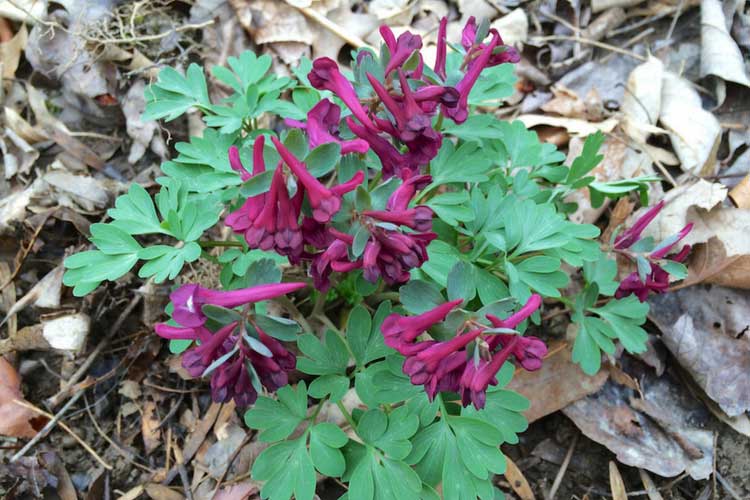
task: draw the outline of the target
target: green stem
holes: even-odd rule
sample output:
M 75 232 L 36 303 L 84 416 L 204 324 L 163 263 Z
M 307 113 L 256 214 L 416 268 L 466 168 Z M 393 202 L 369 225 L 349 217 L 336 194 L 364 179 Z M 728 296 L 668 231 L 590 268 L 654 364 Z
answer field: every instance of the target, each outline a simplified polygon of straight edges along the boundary
M 324 403 L 328 400 L 328 396 L 327 396 L 322 399 L 319 402 L 313 414 L 309 417 L 312 424 L 314 425 L 317 417 L 321 410 Z
M 376 186 L 377 186 L 379 182 L 382 178 L 382 171 L 378 171 L 374 178 L 372 180 L 370 184 L 370 190 L 371 190 Z
M 198 242 L 202 248 L 223 247 L 233 247 L 244 248 L 244 244 L 238 241 L 228 241 L 208 240 L 204 240 Z
M 352 415 L 350 413 L 346 408 L 341 401 L 337 401 L 336 404 L 337 406 L 344 416 L 346 420 L 353 430 L 356 430 L 357 426 L 353 419 Z

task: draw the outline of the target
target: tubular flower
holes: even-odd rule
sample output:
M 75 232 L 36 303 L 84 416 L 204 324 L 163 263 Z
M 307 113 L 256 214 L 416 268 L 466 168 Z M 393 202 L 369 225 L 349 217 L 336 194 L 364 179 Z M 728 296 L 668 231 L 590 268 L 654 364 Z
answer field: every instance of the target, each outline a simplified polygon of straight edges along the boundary
M 225 219 L 226 225 L 230 227 L 237 233 L 243 233 L 248 230 L 263 209 L 266 196 L 265 193 L 248 198 L 239 209 L 229 214 Z M 265 171 L 265 165 L 263 157 L 263 150 L 265 142 L 264 136 L 260 135 L 255 139 L 253 147 L 253 170 L 252 174 L 246 170 L 241 161 L 238 148 L 235 145 L 230 147 L 228 153 L 230 164 L 233 170 L 237 171 L 240 175 L 243 182 L 247 181 L 253 176 Z
M 336 62 L 328 57 L 322 57 L 317 59 L 313 63 L 313 67 L 308 76 L 309 81 L 313 87 L 319 90 L 328 90 L 332 92 L 344 102 L 356 118 L 367 128 L 374 129 L 373 125 L 362 106 L 353 86 L 341 73 Z
M 670 282 L 670 275 L 662 266 L 661 261 L 666 260 L 680 263 L 686 260 L 691 248 L 690 245 L 685 245 L 676 253 L 669 255 L 676 245 L 688 235 L 693 227 L 693 223 L 689 223 L 676 234 L 671 236 L 663 241 L 647 256 L 648 271 L 644 276 L 640 275 L 643 271 L 632 273 L 622 280 L 615 294 L 616 299 L 634 295 L 642 302 L 646 301 L 650 293 L 662 294 L 668 290 Z M 627 250 L 640 241 L 643 231 L 656 217 L 665 205 L 662 201 L 641 215 L 634 224 L 615 239 L 613 248 L 631 259 L 635 258 Z M 635 257 L 639 260 L 643 257 Z
M 509 343 L 503 347 L 500 351 L 492 355 L 490 361 L 480 360 L 476 362 L 472 360 L 466 361 L 464 371 L 459 382 L 459 390 L 463 405 L 467 406 L 471 403 L 478 409 L 484 408 L 486 401 L 486 391 L 489 386 L 497 384 L 496 374 L 512 353 L 519 339 L 519 336 L 513 336 Z
M 421 347 L 418 352 L 407 356 L 403 366 L 403 372 L 410 377 L 411 383 L 415 385 L 424 385 L 428 398 L 433 400 L 438 391 L 442 380 L 445 376 L 466 364 L 466 356 L 465 347 L 481 335 L 481 330 L 474 331 L 459 335 L 448 341 L 440 342 L 434 341 L 426 341 L 416 344 Z
M 411 344 L 418 336 L 425 332 L 431 327 L 445 320 L 448 314 L 463 301 L 459 299 L 442 304 L 426 312 L 416 316 L 405 316 L 395 313 L 386 317 L 381 326 L 385 344 L 403 354 L 407 352 L 407 346 Z
M 326 223 L 330 221 L 334 214 L 338 212 L 341 207 L 341 198 L 344 194 L 353 190 L 364 180 L 364 173 L 360 171 L 349 181 L 329 189 L 319 182 L 314 176 L 309 173 L 305 164 L 300 161 L 276 138 L 272 137 L 274 144 L 283 160 L 299 181 L 303 185 L 312 209 L 314 219 L 322 223 Z
M 382 166 L 383 178 L 388 179 L 394 176 L 404 177 L 410 175 L 418 170 L 419 165 L 411 155 L 407 154 L 403 154 L 390 142 L 376 132 L 358 124 L 348 116 L 346 120 L 348 126 L 353 133 L 368 143 L 371 150 L 377 155 L 381 162 Z
M 373 283 L 381 276 L 387 284 L 406 283 L 410 277 L 409 270 L 420 267 L 428 258 L 426 246 L 438 236 L 434 233 L 412 233 L 406 234 L 374 226 L 371 230 L 371 237 L 365 246 L 363 257 L 364 278 Z
M 340 272 L 347 272 L 362 266 L 361 261 L 351 262 L 348 258 L 348 251 L 353 242 L 353 237 L 347 234 L 331 229 L 330 232 L 335 238 L 325 251 L 319 253 L 314 256 L 309 272 L 313 279 L 315 288 L 323 292 L 327 291 L 330 287 L 330 274 L 335 271 Z
M 339 107 L 328 99 L 323 99 L 308 112 L 306 123 L 290 119 L 284 119 L 287 126 L 306 130 L 309 140 L 309 147 L 312 149 L 322 144 L 331 143 L 338 143 L 341 147 L 341 154 L 358 153 L 366 153 L 369 148 L 368 143 L 362 139 L 344 140 L 339 136 L 339 128 L 341 111 Z
M 395 211 L 408 209 L 409 204 L 416 194 L 416 192 L 423 189 L 432 182 L 432 177 L 428 175 L 417 175 L 406 178 L 403 182 L 391 195 L 388 200 L 386 205 L 386 209 Z
M 392 71 L 401 66 L 409 59 L 414 52 L 422 49 L 422 40 L 419 35 L 415 35 L 407 31 L 403 33 L 396 39 L 389 26 L 384 25 L 380 27 L 380 33 L 390 53 L 390 58 L 385 70 L 385 75 L 388 76 Z
M 238 290 L 222 291 L 208 289 L 196 284 L 185 284 L 170 294 L 170 298 L 174 306 L 173 319 L 182 326 L 188 328 L 196 328 L 205 324 L 206 318 L 201 309 L 203 305 L 209 304 L 229 308 L 237 307 L 245 304 L 258 302 L 275 298 L 299 290 L 307 285 L 302 282 L 293 282 L 291 283 L 265 284 Z
M 444 80 L 446 79 L 446 66 L 447 44 L 447 24 L 448 20 L 447 17 L 443 17 L 440 21 L 438 30 L 436 55 L 434 69 L 435 73 Z
M 390 210 L 382 211 L 366 211 L 362 212 L 363 215 L 374 218 L 378 220 L 408 227 L 421 232 L 430 231 L 432 227 L 433 210 L 426 206 L 421 205 L 414 208 L 397 211 Z
M 479 40 L 476 40 L 477 36 L 477 26 L 475 18 L 472 15 L 468 20 L 463 30 L 461 42 L 467 53 L 466 57 L 470 66 L 475 55 L 487 46 Z M 499 39 L 498 47 L 504 50 L 494 50 L 487 63 L 487 67 L 496 66 L 503 63 L 516 63 L 520 61 L 520 56 L 514 47 L 504 45 L 502 39 L 496 30 L 491 29 L 489 34 L 497 35 Z

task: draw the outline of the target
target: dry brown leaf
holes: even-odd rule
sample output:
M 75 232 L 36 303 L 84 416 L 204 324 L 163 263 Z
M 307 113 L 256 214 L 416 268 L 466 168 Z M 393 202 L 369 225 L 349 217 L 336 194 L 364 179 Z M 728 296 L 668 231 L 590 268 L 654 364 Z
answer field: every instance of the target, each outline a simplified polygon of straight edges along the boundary
M 240 4 L 246 3 L 252 15 L 252 23 L 250 27 L 250 32 L 257 44 L 264 44 L 276 42 L 300 42 L 310 46 L 314 40 L 314 35 L 305 17 L 300 11 L 280 0 L 251 0 L 247 2 L 239 1 L 233 3 Z
M 750 82 L 748 78 L 743 55 L 728 30 L 728 24 L 720 0 L 701 0 L 701 77 L 711 76 L 719 77 L 715 80 L 718 106 L 724 102 L 726 95 L 725 80 L 736 83 L 750 88 Z
M 251 498 L 251 495 L 257 494 L 260 489 L 259 485 L 255 482 L 251 480 L 247 480 L 221 489 L 216 495 L 213 500 L 245 500 Z
M 638 469 L 640 477 L 644 486 L 645 491 L 648 496 L 649 500 L 663 500 L 663 498 L 656 487 L 654 483 L 646 471 L 642 469 Z
M 64 266 L 60 265 L 49 272 L 40 280 L 20 299 L 7 312 L 6 316 L 10 316 L 22 310 L 33 302 L 34 306 L 45 308 L 59 308 L 62 289 L 62 279 L 64 272 Z M 6 319 L 0 324 L 5 323 Z
M 746 209 L 750 208 L 750 175 L 747 175 L 728 193 L 731 200 L 736 207 Z
M 143 406 L 141 417 L 141 432 L 144 444 L 145 451 L 147 455 L 154 451 L 161 443 L 161 432 L 159 428 L 159 420 L 156 414 L 156 403 L 151 400 L 146 400 Z
M 613 500 L 627 500 L 628 497 L 625 488 L 624 482 L 615 461 L 609 461 L 609 474 L 610 486 Z
M 528 38 L 528 27 L 529 21 L 524 9 L 518 8 L 505 15 L 497 19 L 491 23 L 491 28 L 497 29 L 502 37 L 504 45 L 520 45 L 526 42 Z
M 711 113 L 703 109 L 700 96 L 691 83 L 673 73 L 665 71 L 662 80 L 661 105 L 659 120 L 664 128 L 668 131 L 673 147 L 681 163 L 682 170 L 697 175 L 714 175 L 717 167 L 716 157 L 721 135 L 721 127 L 716 117 Z
M 572 362 L 570 350 L 565 344 L 557 344 L 550 347 L 550 354 L 545 359 L 541 369 L 533 373 L 522 371 L 517 372 L 507 388 L 517 392 L 530 399 L 531 407 L 523 413 L 529 422 L 533 422 L 545 416 L 555 412 L 580 399 L 599 390 L 608 378 L 608 372 L 603 370 L 593 376 L 588 376 L 582 373 L 579 366 Z
M 29 144 L 34 144 L 48 139 L 48 136 L 42 131 L 40 127 L 31 125 L 14 109 L 10 107 L 5 107 L 4 110 L 5 119 L 7 126 L 21 138 Z
M 380 24 L 397 25 L 410 25 L 412 21 L 413 17 L 416 12 L 416 4 L 418 3 L 413 0 L 373 0 L 367 6 L 368 12 L 374 15 L 379 20 Z
M 31 438 L 35 436 L 37 432 L 30 422 L 34 419 L 39 417 L 38 415 L 26 407 L 19 405 L 14 401 L 19 400 L 24 401 L 23 395 L 20 389 L 20 385 L 21 381 L 16 371 L 10 363 L 4 358 L 0 356 L 0 435 L 21 438 Z
M 506 470 L 504 474 L 514 492 L 516 493 L 521 500 L 535 500 L 534 494 L 528 481 L 515 463 L 510 458 L 506 456 Z
M 695 245 L 691 253 L 688 279 L 684 282 L 692 285 L 701 283 L 712 284 L 741 289 L 750 289 L 750 255 L 727 256 L 724 246 L 719 239 L 714 237 L 704 244 Z
M 133 164 L 139 160 L 145 153 L 149 145 L 155 153 L 163 158 L 166 158 L 167 152 L 166 146 L 158 131 L 158 125 L 156 121 L 142 121 L 141 116 L 145 109 L 145 94 L 144 96 L 145 82 L 142 80 L 137 80 L 128 91 L 122 103 L 122 110 L 126 120 L 126 131 L 133 141 L 128 157 L 128 162 Z
M 353 13 L 348 5 L 345 4 L 325 14 L 327 18 L 341 28 L 351 37 L 364 39 L 377 30 L 380 23 L 374 15 L 367 13 Z M 315 39 L 312 45 L 313 57 L 330 57 L 337 60 L 340 50 L 348 43 L 333 31 L 317 23 L 312 23 L 311 28 L 315 34 Z
M 27 175 L 39 156 L 39 152 L 13 131 L 10 128 L 6 127 L 0 139 L 0 152 L 2 152 L 4 167 L 4 175 L 5 179 L 9 179 L 19 173 Z
M 223 476 L 229 466 L 229 462 L 243 443 L 247 434 L 243 427 L 235 423 L 227 423 L 217 430 L 217 441 L 211 445 L 202 459 L 207 468 L 209 475 L 217 479 Z
M 642 393 L 609 380 L 598 393 L 582 399 L 562 410 L 588 438 L 605 446 L 615 453 L 618 461 L 629 466 L 640 467 L 665 477 L 672 477 L 686 471 L 696 480 L 708 478 L 713 470 L 713 434 L 704 428 L 710 416 L 700 402 L 692 398 L 686 389 L 666 374 L 658 378 L 646 369 L 639 372 L 637 377 L 641 385 Z
M 156 483 L 149 483 L 144 486 L 145 493 L 153 500 L 184 500 L 184 495 L 163 485 Z
M 615 118 L 611 118 L 601 122 L 594 123 L 579 119 L 568 118 L 534 114 L 524 114 L 517 117 L 527 128 L 529 128 L 540 125 L 546 125 L 563 128 L 572 134 L 584 137 L 599 131 L 606 133 L 610 133 L 617 125 L 619 121 Z
M 43 318 L 41 323 L 25 327 L 9 338 L 0 341 L 0 352 L 7 352 L 11 350 L 21 351 L 32 350 L 55 350 L 75 352 L 82 348 L 88 335 L 90 327 L 90 319 L 85 313 L 64 314 L 48 319 Z
M 78 207 L 90 212 L 96 209 L 102 209 L 109 205 L 109 192 L 101 181 L 93 177 L 75 175 L 62 170 L 57 170 L 46 173 L 43 177 L 44 181 L 55 188 L 59 195 L 58 202 L 61 205 L 73 208 Z
M 597 13 L 611 8 L 620 7 L 629 7 L 637 5 L 645 0 L 592 0 L 591 2 L 592 12 Z
M 21 25 L 20 29 L 9 41 L 0 44 L 0 61 L 2 61 L 2 78 L 7 79 L 13 78 L 18 67 L 20 56 L 27 42 L 28 32 L 25 25 Z
M 662 331 L 662 341 L 679 362 L 692 376 L 697 383 L 730 417 L 741 415 L 750 410 L 750 339 L 747 333 L 750 328 L 750 319 L 747 313 L 750 308 L 750 299 L 747 295 L 728 288 L 715 287 L 692 287 L 650 298 L 652 319 Z

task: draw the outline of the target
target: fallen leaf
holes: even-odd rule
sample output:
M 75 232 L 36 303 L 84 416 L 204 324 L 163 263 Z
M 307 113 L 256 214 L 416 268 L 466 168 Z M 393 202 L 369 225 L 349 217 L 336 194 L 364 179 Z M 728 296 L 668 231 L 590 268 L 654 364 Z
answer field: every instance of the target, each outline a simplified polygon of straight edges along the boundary
M 57 478 L 57 482 L 56 490 L 60 500 L 77 500 L 76 490 L 63 462 L 57 454 L 53 452 L 44 452 L 39 455 L 40 464 Z
M 662 341 L 683 368 L 687 370 L 699 386 L 731 417 L 740 415 L 750 410 L 750 338 L 747 334 L 750 329 L 750 319 L 747 313 L 750 308 L 750 297 L 731 289 L 716 286 L 710 287 L 689 287 L 672 293 L 655 296 L 650 299 L 652 319 L 662 332 Z
M 515 463 L 510 458 L 506 456 L 505 459 L 507 467 L 504 474 L 510 485 L 513 490 L 520 499 L 521 500 L 535 500 L 534 494 L 528 481 Z
M 90 330 L 90 318 L 84 313 L 64 314 L 47 320 L 43 318 L 41 323 L 25 327 L 7 339 L 0 340 L 0 353 L 12 351 L 45 350 L 53 349 L 63 351 L 75 352 L 80 350 L 83 346 Z
M 34 412 L 27 408 L 16 403 L 15 400 L 19 400 L 24 401 L 20 386 L 21 382 L 17 372 L 9 362 L 4 358 L 0 356 L 0 435 L 21 438 L 31 438 L 35 436 L 37 432 L 30 422 L 34 419 L 38 417 Z
M 727 23 L 721 2 L 717 0 L 701 0 L 701 77 L 711 76 L 716 77 L 715 81 L 718 105 L 722 104 L 726 97 L 726 80 L 750 88 L 750 82 L 748 78 L 743 55 L 727 29 L 731 22 Z
M 729 196 L 731 200 L 736 207 L 746 209 L 750 208 L 750 175 L 747 175 L 737 184 L 733 187 L 729 193 Z
M 505 45 L 520 45 L 526 42 L 528 38 L 528 27 L 529 21 L 524 9 L 518 8 L 513 10 L 508 14 L 497 19 L 491 23 L 491 28 L 497 29 L 501 36 Z
M 17 191 L 0 199 L 0 233 L 12 233 L 14 224 L 26 218 L 26 210 L 30 202 L 32 197 L 39 195 L 47 191 L 45 188 L 46 184 L 40 179 L 36 179 L 33 183 L 21 191 Z
M 146 454 L 149 454 L 155 450 L 161 443 L 161 432 L 159 428 L 159 420 L 156 414 L 156 403 L 151 400 L 146 400 L 143 406 L 141 417 L 141 432 L 144 444 Z
M 247 435 L 243 427 L 235 423 L 227 423 L 219 429 L 217 441 L 210 446 L 204 457 L 204 462 L 208 470 L 209 475 L 217 479 L 223 476 L 229 466 L 229 462 L 243 443 Z
M 7 79 L 13 78 L 19 63 L 21 54 L 27 42 L 28 32 L 25 25 L 22 24 L 17 33 L 8 41 L 4 43 L 0 43 L 0 59 L 3 63 L 2 68 L 2 78 Z
M 658 378 L 646 369 L 639 372 L 637 377 L 642 387 L 642 393 L 609 380 L 599 392 L 582 399 L 563 409 L 563 413 L 590 439 L 605 446 L 615 454 L 619 462 L 630 466 L 643 468 L 665 477 L 674 477 L 686 470 L 695 480 L 708 478 L 713 471 L 713 434 L 704 428 L 709 415 L 703 406 L 667 374 Z
M 609 461 L 609 474 L 610 486 L 613 500 L 627 500 L 627 493 L 622 477 L 616 464 L 614 461 Z
M 626 88 L 621 107 L 623 117 L 622 124 L 623 131 L 638 144 L 645 144 L 648 136 L 655 132 L 662 132 L 655 125 L 660 114 L 661 106 L 663 63 L 651 55 L 646 62 L 633 69 L 628 77 Z
M 61 205 L 65 206 L 74 207 L 78 206 L 87 211 L 104 208 L 109 205 L 109 194 L 102 181 L 90 176 L 78 176 L 62 170 L 49 171 L 43 176 L 43 180 L 54 188 L 62 195 L 58 201 Z
M 367 6 L 368 12 L 374 15 L 379 20 L 380 24 L 395 25 L 410 25 L 413 17 L 416 11 L 416 2 L 409 0 L 373 0 Z
M 252 0 L 246 3 L 252 15 L 252 23 L 249 29 L 250 33 L 257 44 L 264 44 L 276 42 L 300 42 L 310 46 L 313 42 L 314 36 L 305 17 L 300 11 L 283 1 L 275 0 Z M 234 1 L 233 4 L 242 4 L 247 2 L 239 1 Z
M 659 119 L 664 129 L 668 131 L 672 145 L 681 163 L 682 170 L 696 175 L 706 176 L 715 174 L 717 166 L 716 157 L 721 135 L 721 127 L 716 117 L 711 113 L 703 109 L 700 96 L 691 83 L 673 73 L 664 71 L 662 81 L 661 104 Z
M 257 494 L 260 489 L 259 484 L 251 480 L 246 480 L 246 481 L 222 488 L 216 495 L 213 500 L 245 500 L 251 498 L 251 495 Z
M 6 127 L 0 139 L 0 152 L 2 152 L 4 167 L 4 175 L 5 179 L 9 179 L 19 173 L 27 175 L 39 156 L 39 152 L 21 137 L 17 135 L 14 131 Z
M 166 486 L 156 483 L 149 483 L 144 486 L 145 493 L 153 500 L 183 500 L 185 497 L 181 494 Z
M 571 362 L 571 353 L 569 347 L 563 344 L 550 345 L 550 353 L 545 359 L 540 370 L 534 372 L 518 371 L 510 382 L 508 389 L 515 391 L 525 396 L 530 402 L 530 408 L 523 413 L 530 423 L 555 412 L 588 395 L 597 392 L 604 384 L 609 376 L 607 370 L 602 370 L 592 377 L 582 373 L 579 366 Z
M 348 4 L 344 3 L 337 8 L 325 13 L 326 18 L 342 28 L 351 37 L 363 39 L 377 30 L 380 23 L 375 15 L 368 13 L 353 13 Z M 315 39 L 312 45 L 313 57 L 330 57 L 336 60 L 341 50 L 348 43 L 333 31 L 317 23 L 312 23 L 311 28 L 315 34 Z
M 533 114 L 524 114 L 517 117 L 528 129 L 540 125 L 546 125 L 563 128 L 572 134 L 584 137 L 599 131 L 606 133 L 610 133 L 617 125 L 619 121 L 615 118 L 611 118 L 597 123 L 579 119 Z
M 160 134 L 156 133 L 158 129 L 158 125 L 156 121 L 141 121 L 141 115 L 145 109 L 145 93 L 144 95 L 145 83 L 143 80 L 137 80 L 128 91 L 122 103 L 122 110 L 126 120 L 126 131 L 133 141 L 128 157 L 128 162 L 132 164 L 138 161 L 145 153 L 147 148 L 150 146 L 154 152 L 164 158 L 166 157 L 166 147 L 162 139 Z

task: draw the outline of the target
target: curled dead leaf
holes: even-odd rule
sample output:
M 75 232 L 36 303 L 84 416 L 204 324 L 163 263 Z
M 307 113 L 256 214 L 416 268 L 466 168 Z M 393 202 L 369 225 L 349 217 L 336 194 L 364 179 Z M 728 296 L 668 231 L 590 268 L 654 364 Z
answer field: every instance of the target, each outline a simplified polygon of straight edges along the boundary
M 38 416 L 29 409 L 16 403 L 17 400 L 24 401 L 20 386 L 21 381 L 15 369 L 5 358 L 0 357 L 0 435 L 21 438 L 30 438 L 36 435 L 37 431 L 32 422 L 38 423 Z

